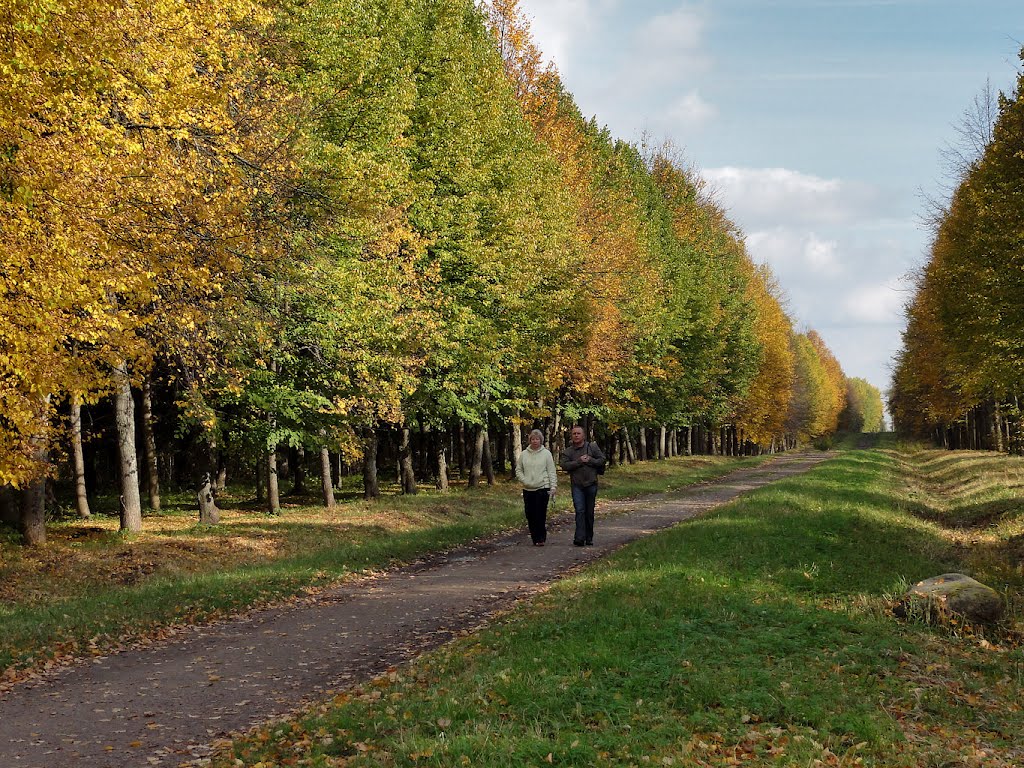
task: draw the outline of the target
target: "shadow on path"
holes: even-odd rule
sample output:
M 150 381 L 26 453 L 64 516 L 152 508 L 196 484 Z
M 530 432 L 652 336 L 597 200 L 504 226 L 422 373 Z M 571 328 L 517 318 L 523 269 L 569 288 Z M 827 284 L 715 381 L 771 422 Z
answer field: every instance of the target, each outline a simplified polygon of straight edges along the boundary
M 480 624 L 515 601 L 542 589 L 548 582 L 635 539 L 690 518 L 773 481 L 802 473 L 829 456 L 825 453 L 784 456 L 675 493 L 600 504 L 595 547 L 572 547 L 569 516 L 555 519 L 546 548 L 533 547 L 524 533 L 503 536 L 482 544 L 468 546 L 376 578 L 343 585 L 302 604 L 255 612 L 220 624 L 192 628 L 164 644 L 82 662 L 9 691 L 0 698 L 0 765 L 4 768 L 136 768 L 140 766 L 178 766 L 210 754 L 212 742 L 298 709 L 336 689 L 373 677 Z

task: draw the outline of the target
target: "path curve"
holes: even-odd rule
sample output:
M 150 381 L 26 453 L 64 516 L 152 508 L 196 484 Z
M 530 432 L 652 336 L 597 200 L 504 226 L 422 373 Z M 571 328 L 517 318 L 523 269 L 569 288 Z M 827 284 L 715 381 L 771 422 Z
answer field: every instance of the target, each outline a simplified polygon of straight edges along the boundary
M 556 521 L 546 548 L 531 547 L 525 534 L 506 535 L 482 545 L 463 547 L 425 564 L 401 568 L 378 578 L 329 590 L 306 604 L 260 611 L 214 625 L 196 627 L 167 642 L 70 666 L 8 691 L 0 699 L 0 765 L 4 768 L 127 768 L 186 765 L 211 753 L 213 743 L 326 696 L 328 691 L 371 678 L 484 622 L 514 601 L 542 589 L 548 582 L 633 540 L 695 516 L 773 481 L 804 472 L 829 456 L 823 453 L 784 456 L 675 493 L 600 504 L 594 547 L 572 547 L 568 515 Z

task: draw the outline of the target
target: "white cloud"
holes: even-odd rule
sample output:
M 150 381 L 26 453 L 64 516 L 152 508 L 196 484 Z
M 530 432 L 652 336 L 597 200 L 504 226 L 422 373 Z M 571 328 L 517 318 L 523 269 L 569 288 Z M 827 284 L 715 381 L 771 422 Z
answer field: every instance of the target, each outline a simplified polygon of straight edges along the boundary
M 751 233 L 746 240 L 748 251 L 755 262 L 768 265 L 787 287 L 794 282 L 801 284 L 807 282 L 808 276 L 817 279 L 839 275 L 844 270 L 837 253 L 838 243 L 834 240 L 821 238 L 815 233 L 783 227 Z
M 545 0 L 545 2 L 534 2 L 525 13 L 531 24 L 531 35 L 546 61 L 553 61 L 558 69 L 564 73 L 573 67 L 573 48 L 578 45 L 586 45 L 587 40 L 593 36 L 602 16 L 615 6 L 614 0 Z
M 705 24 L 704 14 L 698 9 L 682 7 L 669 13 L 652 17 L 638 28 L 638 40 L 651 55 L 699 49 L 702 43 Z
M 621 51 L 614 52 L 610 58 L 615 61 L 616 87 L 623 93 L 645 94 L 653 98 L 651 105 L 663 102 L 673 94 L 693 83 L 696 77 L 711 70 L 712 62 L 707 52 L 704 39 L 706 26 L 705 11 L 684 7 L 649 19 L 634 30 L 628 43 Z
M 698 91 L 694 90 L 686 94 L 672 105 L 667 112 L 667 118 L 670 124 L 677 128 L 697 128 L 713 120 L 719 114 L 716 106 L 704 100 Z
M 854 322 L 874 324 L 887 324 L 900 323 L 903 317 L 902 312 L 907 296 L 905 288 L 897 281 L 888 281 L 884 283 L 862 286 L 847 294 L 843 300 L 842 307 L 847 317 Z
M 877 217 L 884 214 L 884 197 L 878 189 L 865 184 L 823 178 L 783 168 L 757 168 L 724 167 L 704 170 L 701 174 L 719 194 L 720 201 L 743 230 L 763 229 L 783 225 L 845 225 L 862 217 Z

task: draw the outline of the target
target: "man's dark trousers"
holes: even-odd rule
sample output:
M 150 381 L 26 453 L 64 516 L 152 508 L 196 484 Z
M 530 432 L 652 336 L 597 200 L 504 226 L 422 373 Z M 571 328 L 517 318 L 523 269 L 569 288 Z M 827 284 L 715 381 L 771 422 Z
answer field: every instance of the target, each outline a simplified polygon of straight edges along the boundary
M 593 544 L 594 530 L 595 508 L 598 487 L 595 483 L 587 486 L 572 485 L 572 494 L 575 513 L 575 524 L 574 545 Z

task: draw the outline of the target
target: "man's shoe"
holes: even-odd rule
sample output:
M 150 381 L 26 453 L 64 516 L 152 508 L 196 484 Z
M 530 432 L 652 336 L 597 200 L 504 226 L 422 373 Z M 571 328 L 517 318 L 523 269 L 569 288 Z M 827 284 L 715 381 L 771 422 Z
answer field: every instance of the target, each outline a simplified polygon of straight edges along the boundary
M 593 541 L 585 541 L 585 545 L 588 546 L 593 546 Z
M 574 540 L 573 543 L 574 546 L 580 547 L 584 546 L 585 543 L 581 541 Z

